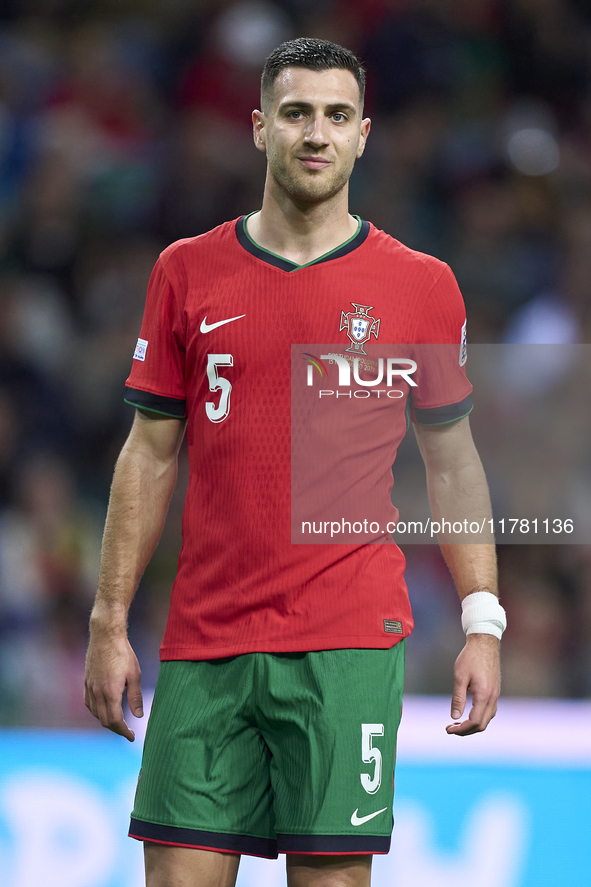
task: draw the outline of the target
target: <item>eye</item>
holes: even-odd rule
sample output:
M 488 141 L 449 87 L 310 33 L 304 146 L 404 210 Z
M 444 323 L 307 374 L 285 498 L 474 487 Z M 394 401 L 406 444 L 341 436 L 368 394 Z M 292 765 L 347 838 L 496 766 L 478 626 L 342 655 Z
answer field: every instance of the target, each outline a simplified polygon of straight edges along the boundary
M 337 123 L 345 122 L 347 120 L 346 115 L 342 112 L 335 112 L 332 116 L 333 120 Z
M 300 110 L 293 110 L 289 112 L 288 112 L 287 116 L 291 119 L 301 119 L 303 116 L 303 112 Z

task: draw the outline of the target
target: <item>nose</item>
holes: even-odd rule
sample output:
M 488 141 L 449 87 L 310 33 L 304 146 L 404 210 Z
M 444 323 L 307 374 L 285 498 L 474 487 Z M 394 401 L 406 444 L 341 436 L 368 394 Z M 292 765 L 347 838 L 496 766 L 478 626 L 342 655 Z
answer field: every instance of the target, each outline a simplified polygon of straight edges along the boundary
M 328 145 L 328 139 L 326 130 L 327 120 L 322 112 L 310 117 L 305 133 L 305 141 L 312 147 L 319 148 Z

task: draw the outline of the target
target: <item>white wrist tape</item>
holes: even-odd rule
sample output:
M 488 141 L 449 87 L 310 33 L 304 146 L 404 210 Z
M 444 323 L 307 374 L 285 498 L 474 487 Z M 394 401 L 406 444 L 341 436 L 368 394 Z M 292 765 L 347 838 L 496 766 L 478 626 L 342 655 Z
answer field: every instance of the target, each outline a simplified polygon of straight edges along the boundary
M 475 633 L 492 634 L 500 640 L 507 624 L 505 610 L 500 604 L 498 598 L 492 592 L 480 591 L 469 594 L 462 602 L 462 627 L 466 635 Z

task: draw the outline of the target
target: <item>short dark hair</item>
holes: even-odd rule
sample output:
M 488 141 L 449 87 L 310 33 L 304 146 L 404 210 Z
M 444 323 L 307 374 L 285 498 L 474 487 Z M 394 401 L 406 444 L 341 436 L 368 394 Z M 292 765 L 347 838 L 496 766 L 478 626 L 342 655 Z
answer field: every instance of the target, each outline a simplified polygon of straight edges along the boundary
M 273 91 L 275 79 L 285 67 L 302 67 L 317 71 L 341 69 L 350 71 L 356 79 L 359 89 L 361 105 L 363 104 L 365 89 L 365 69 L 353 52 L 339 45 L 323 39 L 302 37 L 282 43 L 267 57 L 263 70 L 261 81 L 261 102 L 262 106 L 269 102 Z

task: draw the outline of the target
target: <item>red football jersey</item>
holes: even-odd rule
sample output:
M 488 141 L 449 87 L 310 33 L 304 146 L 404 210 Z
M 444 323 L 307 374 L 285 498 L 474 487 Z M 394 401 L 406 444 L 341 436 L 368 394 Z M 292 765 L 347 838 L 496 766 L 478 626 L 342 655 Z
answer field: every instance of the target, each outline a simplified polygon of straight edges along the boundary
M 361 219 L 356 235 L 333 251 L 301 267 L 258 246 L 248 236 L 244 216 L 200 236 L 175 242 L 161 253 L 151 277 L 143 323 L 127 385 L 125 400 L 139 408 L 187 419 L 190 476 L 183 519 L 183 541 L 161 653 L 162 660 L 215 658 L 256 651 L 281 652 L 357 647 L 389 648 L 411 632 L 413 624 L 404 575 L 404 556 L 396 544 L 368 544 L 356 540 L 342 544 L 304 544 L 292 532 L 292 362 L 308 393 L 318 389 L 318 381 L 305 373 L 329 368 L 315 343 L 332 343 L 330 373 L 341 383 L 351 361 L 350 379 L 360 381 L 347 396 L 351 404 L 361 402 L 360 392 L 379 363 L 370 357 L 382 343 L 406 344 L 441 343 L 453 345 L 454 367 L 446 369 L 444 384 L 413 386 L 398 375 L 394 399 L 366 387 L 365 410 L 391 407 L 421 423 L 438 424 L 463 417 L 471 411 L 471 388 L 464 369 L 465 310 L 461 295 L 450 269 L 437 259 L 412 251 Z M 403 428 L 393 422 L 391 442 L 383 436 L 384 422 L 378 434 L 341 435 L 341 451 L 350 445 L 372 456 L 371 481 L 386 513 L 390 513 L 391 467 Z M 323 380 L 323 400 L 344 403 L 344 393 Z M 293 421 L 302 429 L 297 402 Z M 384 380 L 392 367 L 383 360 Z M 350 409 L 343 421 L 351 423 Z

